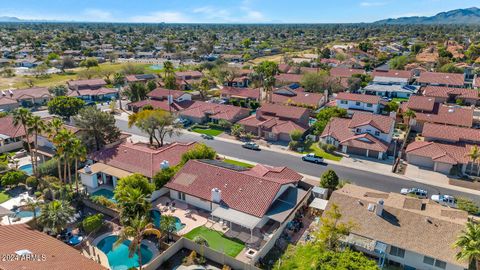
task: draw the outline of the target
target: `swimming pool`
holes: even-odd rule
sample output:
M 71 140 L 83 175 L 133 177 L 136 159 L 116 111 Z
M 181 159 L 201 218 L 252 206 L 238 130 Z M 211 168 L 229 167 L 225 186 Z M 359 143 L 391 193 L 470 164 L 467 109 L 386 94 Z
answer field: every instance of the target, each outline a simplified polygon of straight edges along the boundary
M 16 212 L 15 213 L 15 217 L 24 218 L 32 218 L 34 215 L 33 211 L 25 210 L 20 210 Z M 36 216 L 37 218 L 41 213 L 41 211 L 39 207 L 38 206 L 35 210 Z
M 161 215 L 160 211 L 156 210 L 151 210 L 151 216 L 154 222 L 155 227 L 159 228 L 160 227 L 161 219 Z M 181 230 L 185 227 L 185 224 L 182 224 L 181 220 L 177 217 L 173 217 L 175 218 L 175 224 L 176 232 L 180 231 Z
M 20 165 L 19 170 L 20 170 L 24 172 L 28 175 L 33 175 L 33 168 L 32 164 L 26 164 L 21 166 Z
M 102 188 L 92 193 L 91 196 L 102 196 L 115 203 L 117 202 L 114 198 L 114 192 L 108 189 L 106 189 Z
M 101 240 L 96 246 L 107 256 L 111 270 L 126 270 L 132 267 L 139 267 L 138 258 L 138 251 L 134 253 L 134 254 L 131 258 L 128 256 L 129 252 L 128 247 L 130 243 L 130 240 L 126 240 L 121 244 L 114 248 L 113 245 L 118 238 L 118 236 L 110 235 Z M 141 247 L 142 261 L 142 265 L 147 264 L 153 258 L 153 253 L 147 246 L 142 244 Z

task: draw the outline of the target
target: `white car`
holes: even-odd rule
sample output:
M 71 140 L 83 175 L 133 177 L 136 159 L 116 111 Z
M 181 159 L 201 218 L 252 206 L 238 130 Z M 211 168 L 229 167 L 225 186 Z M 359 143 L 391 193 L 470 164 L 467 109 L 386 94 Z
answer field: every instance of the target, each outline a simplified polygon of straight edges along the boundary
M 457 202 L 456 198 L 450 195 L 432 195 L 430 199 L 442 205 L 451 207 L 456 208 L 457 204 L 455 203 Z
M 325 162 L 323 161 L 325 160 L 321 157 L 317 156 L 313 153 L 310 153 L 303 156 L 302 155 L 302 160 L 305 161 L 312 162 L 317 164 Z
M 402 188 L 400 192 L 401 194 L 406 195 L 412 195 L 418 198 L 424 199 L 427 198 L 427 191 L 423 190 L 419 188 Z

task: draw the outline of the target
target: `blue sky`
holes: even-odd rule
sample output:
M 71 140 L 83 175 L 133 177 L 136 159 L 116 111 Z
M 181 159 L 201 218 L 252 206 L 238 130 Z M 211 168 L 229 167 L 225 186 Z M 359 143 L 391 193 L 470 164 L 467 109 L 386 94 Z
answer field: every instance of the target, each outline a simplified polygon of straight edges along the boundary
M 0 16 L 14 16 L 24 19 L 39 19 L 76 21 L 143 22 L 200 23 L 337 23 L 370 22 L 384 18 L 408 16 L 429 16 L 444 11 L 475 6 L 480 6 L 480 0 L 338 0 L 332 1 L 324 0 L 182 0 L 42 0 L 2 0 L 0 7 Z

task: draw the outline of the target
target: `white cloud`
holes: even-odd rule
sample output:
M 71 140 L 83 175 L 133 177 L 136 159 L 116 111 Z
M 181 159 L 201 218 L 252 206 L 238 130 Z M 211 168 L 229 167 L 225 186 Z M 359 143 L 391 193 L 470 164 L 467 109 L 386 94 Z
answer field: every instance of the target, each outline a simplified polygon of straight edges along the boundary
M 135 16 L 130 18 L 129 21 L 134 22 L 155 23 L 159 23 L 163 22 L 168 23 L 187 23 L 192 21 L 184 14 L 180 12 L 174 11 L 157 11 L 151 13 L 147 15 Z
M 383 6 L 387 4 L 386 2 L 362 2 L 361 1 L 360 6 L 365 7 Z
M 108 11 L 97 9 L 88 9 L 84 11 L 85 20 L 92 21 L 111 21 L 114 19 L 113 18 L 112 14 Z

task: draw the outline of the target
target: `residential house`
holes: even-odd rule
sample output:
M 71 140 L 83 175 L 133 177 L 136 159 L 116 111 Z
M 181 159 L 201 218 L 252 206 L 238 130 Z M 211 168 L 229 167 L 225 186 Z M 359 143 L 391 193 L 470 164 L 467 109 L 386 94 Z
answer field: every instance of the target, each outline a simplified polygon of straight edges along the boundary
M 272 167 L 260 164 L 250 169 L 241 168 L 218 161 L 206 160 L 190 160 L 182 167 L 172 180 L 164 186 L 170 190 L 171 199 L 178 200 L 208 212 L 214 220 L 222 220 L 229 228 L 240 227 L 250 233 L 250 238 L 257 237 L 260 243 L 264 239 L 262 231 L 268 230 L 272 227 L 278 228 L 293 218 L 296 212 L 305 202 L 308 197 L 308 192 L 297 187 L 298 182 L 304 177 L 287 167 Z
M 108 88 L 104 87 L 108 84 L 102 79 L 91 79 L 87 80 L 76 80 L 68 81 L 67 84 L 70 91 L 67 96 L 77 97 L 84 100 L 89 101 L 107 101 L 118 98 L 119 94 L 116 89 Z
M 272 98 L 272 102 L 276 104 L 290 105 L 295 106 L 304 107 L 308 107 L 312 109 L 317 109 L 321 107 L 326 103 L 328 95 L 328 91 L 325 91 L 325 93 L 321 93 L 307 92 L 302 88 L 300 87 L 293 89 L 287 86 L 284 86 L 273 91 Z
M 224 86 L 233 87 L 237 87 L 241 88 L 244 87 L 248 87 L 250 83 L 250 79 L 249 75 L 254 72 L 252 71 L 254 70 L 247 69 L 243 69 L 241 70 L 240 70 L 239 74 L 236 74 L 236 77 L 230 80 L 226 80 L 224 84 Z
M 364 112 L 354 112 L 352 119 L 342 118 L 332 118 L 325 128 L 320 137 L 322 142 L 334 145 L 344 153 L 370 157 L 380 159 L 384 159 L 387 157 L 389 148 L 392 141 L 395 122 L 393 117 Z
M 411 83 L 413 78 L 413 74 L 412 71 L 402 70 L 383 70 L 377 69 L 372 72 L 371 76 L 373 77 L 373 83 L 378 84 L 376 83 L 387 84 L 394 84 L 407 85 Z
M 429 85 L 438 86 L 453 87 L 457 87 L 461 88 L 465 87 L 465 81 L 464 74 L 447 73 L 431 72 L 423 71 L 417 79 L 417 83 L 423 86 Z
M 365 111 L 372 112 L 377 114 L 380 113 L 383 107 L 383 103 L 381 101 L 381 97 L 372 95 L 360 94 L 341 92 L 335 97 L 337 107 L 345 109 L 351 114 L 355 111 Z
M 334 77 L 335 78 L 349 78 L 353 76 L 354 75 L 361 75 L 366 74 L 365 70 L 361 69 L 345 68 L 340 67 L 337 67 L 330 69 L 330 76 Z
M 457 172 L 468 173 L 471 171 L 477 172 L 479 164 L 473 164 L 468 157 L 471 147 L 480 144 L 480 130 L 462 127 L 453 126 L 431 123 L 425 123 L 422 131 L 423 141 L 416 141 L 409 144 L 406 150 L 407 161 L 411 164 L 424 168 L 432 169 L 435 171 L 447 174 L 451 174 L 452 168 L 457 168 Z
M 250 112 L 248 109 L 235 106 L 231 105 L 218 104 L 200 101 L 195 101 L 192 105 L 178 113 L 183 118 L 189 120 L 194 123 L 202 123 L 211 122 L 218 123 L 219 120 L 225 120 L 231 123 L 235 123 L 240 120 L 249 116 Z
M 442 104 L 435 102 L 435 98 L 423 96 L 411 96 L 408 102 L 403 103 L 400 111 L 405 112 L 409 109 L 415 112 L 415 116 L 413 120 L 412 130 L 419 132 L 422 132 L 424 123 L 435 123 L 447 125 L 466 127 L 470 128 L 473 124 L 473 117 L 474 109 L 470 107 L 463 107 L 456 105 L 451 106 Z
M 468 268 L 468 262 L 463 260 L 457 260 L 456 255 L 459 249 L 452 246 L 464 228 L 468 220 L 468 215 L 465 211 L 447 208 L 427 199 L 419 199 L 394 193 L 388 193 L 355 185 L 346 185 L 341 189 L 334 191 L 327 206 L 326 213 L 336 204 L 342 215 L 340 222 L 351 222 L 355 224 L 349 234 L 341 239 L 344 244 L 377 259 L 380 267 L 394 266 L 404 269 L 423 269 L 434 270 L 438 269 L 453 270 L 462 270 Z
M 459 101 L 465 105 L 476 105 L 480 104 L 480 94 L 479 90 L 464 88 L 444 87 L 436 86 L 428 86 L 423 89 L 423 95 L 429 97 L 433 97 L 435 100 L 435 102 L 442 103 L 451 103 L 455 104 Z
M 177 82 L 177 86 L 178 86 L 180 90 L 191 90 L 192 88 L 192 84 L 195 83 L 200 82 L 200 81 L 203 77 L 203 73 L 199 71 L 184 71 L 182 72 L 177 72 L 175 73 L 175 77 Z
M 19 107 L 18 101 L 14 99 L 6 96 L 6 93 L 4 97 L 4 95 L 0 96 L 0 112 L 7 112 L 12 111 Z
M 46 104 L 52 97 L 47 88 L 43 87 L 34 87 L 34 88 L 11 90 L 7 90 L 1 91 L 0 103 L 5 104 L 3 109 L 7 110 L 11 110 L 15 108 L 19 106 L 26 107 L 42 106 Z M 15 100 L 17 102 L 17 106 L 13 104 L 12 100 Z
M 14 61 L 16 67 L 30 68 L 34 68 L 42 64 L 43 63 L 42 61 L 38 61 L 36 58 L 32 57 L 28 57 L 24 58 L 17 59 Z
M 260 99 L 260 88 L 254 88 L 256 89 L 248 88 L 226 87 L 228 86 L 224 87 L 220 90 L 220 97 L 226 99 L 233 99 L 250 100 L 259 101 Z
M 6 116 L 1 118 L 0 119 L 0 153 L 8 152 L 23 148 L 23 140 L 26 134 L 22 126 L 21 125 L 15 126 L 13 122 L 13 116 Z
M 95 270 L 107 270 L 107 268 L 98 263 L 93 260 L 82 255 L 80 251 L 53 237 L 28 226 L 24 224 L 0 226 L 0 237 L 3 243 L 9 243 L 0 246 L 0 250 L 1 254 L 9 254 L 9 256 L 18 256 L 17 259 L 0 260 L 0 268 L 4 270 L 14 270 L 23 269 L 27 270 L 40 269 L 65 269 L 66 267 L 70 269 Z
M 309 109 L 304 108 L 274 104 L 265 104 L 257 110 L 256 114 L 241 120 L 237 123 L 244 127 L 245 131 L 270 141 L 278 141 L 289 142 L 291 133 L 296 130 L 300 131 L 303 133 L 309 128 Z
M 154 74 L 136 74 L 132 75 L 129 75 L 125 76 L 125 80 L 127 84 L 139 82 L 146 83 L 149 81 L 154 81 L 158 79 L 158 76 Z
M 172 90 L 159 87 L 153 90 L 147 94 L 148 99 L 134 102 L 127 104 L 128 109 L 137 112 L 142 108 L 147 105 L 151 106 L 155 109 L 160 109 L 173 112 L 177 112 L 185 109 L 192 105 L 193 103 L 191 94 L 183 91 L 176 90 Z M 168 97 L 171 96 L 171 98 Z
M 82 183 L 91 192 L 99 188 L 106 188 L 111 189 L 115 188 L 118 179 L 135 173 L 139 173 L 150 179 L 163 168 L 177 166 L 180 162 L 183 154 L 195 146 L 196 142 L 183 143 L 175 142 L 170 144 L 166 144 L 158 149 L 152 149 L 149 145 L 142 143 L 134 143 L 125 141 L 110 146 L 89 155 L 88 159 L 91 164 L 80 170 L 79 171 Z
M 389 84 L 381 83 L 375 82 L 377 83 L 370 84 L 363 88 L 361 92 L 368 95 L 375 95 L 388 98 L 408 98 L 418 92 L 419 86 L 410 85 L 402 84 Z
M 280 73 L 275 76 L 276 82 L 277 85 L 280 86 L 287 85 L 293 83 L 300 83 L 303 77 L 303 75 L 301 74 L 294 74 Z

